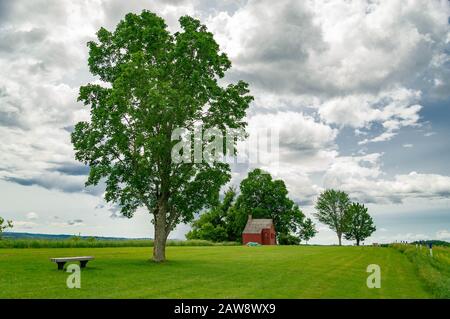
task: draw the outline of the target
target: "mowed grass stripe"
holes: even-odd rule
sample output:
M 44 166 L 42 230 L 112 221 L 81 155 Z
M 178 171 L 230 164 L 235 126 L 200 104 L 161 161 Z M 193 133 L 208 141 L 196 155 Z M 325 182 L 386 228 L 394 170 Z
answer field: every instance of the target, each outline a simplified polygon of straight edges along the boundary
M 363 247 L 295 246 L 250 247 L 236 246 L 227 247 L 167 247 L 167 254 L 169 261 L 164 264 L 155 264 L 149 261 L 152 251 L 150 247 L 114 248 L 34 249 L 0 249 L 0 298 L 7 298 L 427 298 L 431 297 L 416 274 L 413 266 L 404 255 L 391 248 Z M 53 257 L 76 256 L 93 255 L 96 259 L 88 264 L 87 268 L 82 271 L 81 289 L 68 289 L 65 283 L 69 274 L 56 270 L 56 265 L 48 260 Z M 367 274 L 366 267 L 370 264 L 377 264 L 381 265 L 382 289 L 368 289 L 366 285 Z

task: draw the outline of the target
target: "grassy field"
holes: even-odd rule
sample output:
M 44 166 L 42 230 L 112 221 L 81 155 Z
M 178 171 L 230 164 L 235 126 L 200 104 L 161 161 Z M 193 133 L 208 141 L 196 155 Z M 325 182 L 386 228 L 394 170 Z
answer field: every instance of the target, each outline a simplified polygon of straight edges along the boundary
M 4 239 L 0 240 L 0 248 L 94 248 L 117 247 L 153 247 L 153 240 L 132 239 L 126 240 L 96 240 L 72 238 L 72 239 L 55 240 L 41 239 Z M 217 243 L 205 240 L 168 240 L 166 244 L 168 246 L 226 246 L 241 245 L 236 242 L 225 242 Z
M 423 246 L 419 248 L 414 245 L 403 245 L 397 244 L 392 247 L 403 253 L 414 265 L 419 277 L 426 283 L 428 290 L 432 292 L 435 297 L 450 299 L 450 249 L 447 247 L 434 246 L 433 251 L 433 258 L 430 257 L 430 253 L 428 248 Z
M 151 248 L 137 247 L 125 248 L 5 249 L 0 249 L 0 298 L 433 298 L 430 289 L 420 277 L 415 266 L 402 251 L 392 248 L 370 247 L 292 246 L 253 247 L 233 246 L 216 246 L 214 247 L 167 247 L 167 254 L 169 261 L 163 264 L 155 264 L 149 261 Z M 78 256 L 81 255 L 93 255 L 96 259 L 88 264 L 87 268 L 82 270 L 81 289 L 67 289 L 66 284 L 68 273 L 56 270 L 56 265 L 48 260 L 51 257 Z M 381 268 L 381 289 L 369 289 L 366 285 L 367 274 L 366 267 L 370 264 L 378 264 Z

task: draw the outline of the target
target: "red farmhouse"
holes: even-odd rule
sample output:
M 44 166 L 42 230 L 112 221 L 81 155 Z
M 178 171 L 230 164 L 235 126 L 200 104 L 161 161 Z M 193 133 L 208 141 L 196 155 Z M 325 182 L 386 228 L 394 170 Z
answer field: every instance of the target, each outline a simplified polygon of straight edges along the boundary
M 276 234 L 274 226 L 272 219 L 253 219 L 251 215 L 249 215 L 248 220 L 242 235 L 243 244 L 245 245 L 249 242 L 256 242 L 263 245 L 276 245 Z

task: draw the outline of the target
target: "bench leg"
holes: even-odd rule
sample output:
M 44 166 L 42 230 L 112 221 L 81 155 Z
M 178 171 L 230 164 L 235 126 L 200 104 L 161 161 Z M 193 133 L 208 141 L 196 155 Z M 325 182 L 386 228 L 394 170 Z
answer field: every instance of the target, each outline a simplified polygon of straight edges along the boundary
M 58 268 L 58 270 L 63 270 L 64 268 L 64 266 L 66 262 L 57 262 Z
M 85 268 L 88 261 L 86 260 L 84 261 L 80 261 L 80 268 Z

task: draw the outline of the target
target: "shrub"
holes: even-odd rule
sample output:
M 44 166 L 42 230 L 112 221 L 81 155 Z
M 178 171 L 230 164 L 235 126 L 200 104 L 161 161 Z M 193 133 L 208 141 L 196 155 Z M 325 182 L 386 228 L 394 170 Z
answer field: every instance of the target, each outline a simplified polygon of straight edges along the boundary
M 278 243 L 281 245 L 299 245 L 300 243 L 300 238 L 296 236 L 289 234 L 279 234 L 278 239 Z

